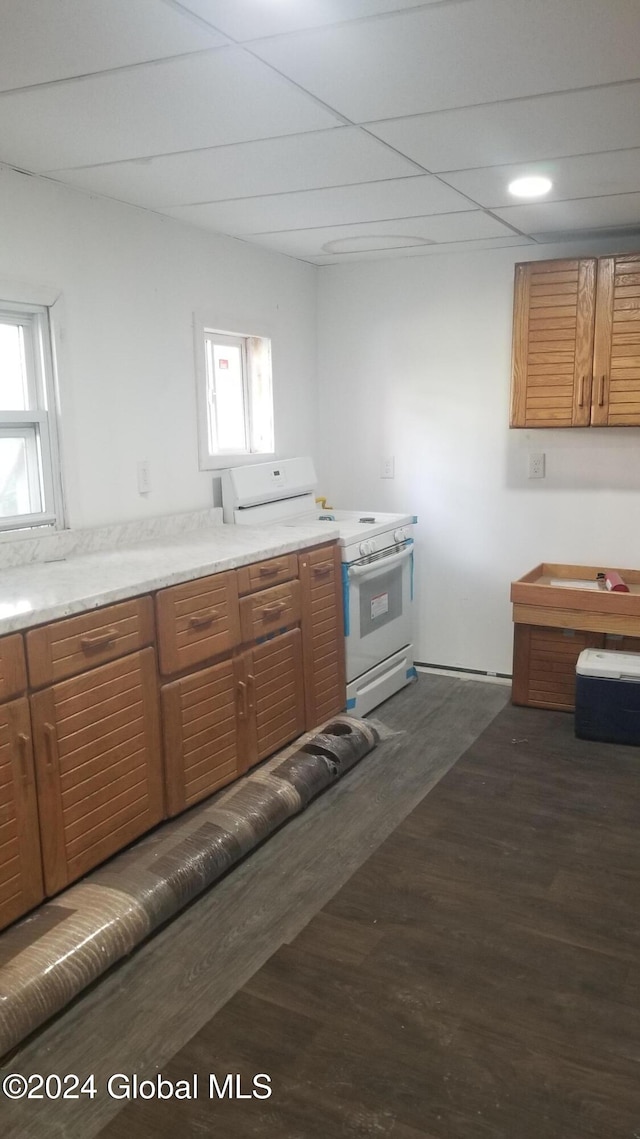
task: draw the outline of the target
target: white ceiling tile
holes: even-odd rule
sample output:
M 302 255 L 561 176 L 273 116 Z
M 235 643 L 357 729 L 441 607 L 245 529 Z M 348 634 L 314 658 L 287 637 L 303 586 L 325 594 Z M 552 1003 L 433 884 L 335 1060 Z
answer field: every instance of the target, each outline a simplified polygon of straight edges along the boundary
M 440 0 L 278 0 L 274 3 L 268 3 L 263 0 L 181 0 L 182 5 L 234 38 L 241 41 L 336 23 L 396 12 L 430 3 L 438 3 Z
M 581 229 L 606 228 L 640 225 L 640 192 L 628 194 L 568 201 L 531 203 L 499 208 L 495 211 L 497 215 L 526 234 L 549 233 L 553 231 L 577 231 Z
M 258 232 L 298 229 L 358 222 L 469 210 L 467 199 L 446 187 L 430 176 L 419 176 L 301 192 L 176 208 L 164 211 L 184 220 L 232 235 L 245 235 Z
M 400 257 L 415 257 L 434 256 L 450 253 L 466 254 L 507 247 L 531 246 L 536 244 L 531 238 L 514 235 L 513 236 L 451 243 L 444 243 L 422 246 L 414 246 L 389 252 L 364 251 L 339 255 L 325 255 L 306 258 L 312 263 L 318 265 L 336 265 L 359 261 L 372 261 Z
M 481 211 L 471 211 L 466 213 L 459 213 L 316 228 L 269 234 L 252 235 L 250 241 L 278 251 L 300 257 L 315 256 L 338 251 L 335 246 L 326 248 L 336 242 L 370 246 L 379 240 L 382 248 L 395 249 L 394 240 L 401 248 L 406 242 L 424 247 L 425 242 L 453 242 L 502 236 L 512 233 L 498 221 Z
M 6 90 L 219 46 L 227 42 L 225 37 L 200 25 L 189 16 L 156 0 L 58 0 L 54 3 L 41 0 L 0 0 L 0 90 Z
M 150 208 L 284 193 L 322 186 L 336 186 L 413 174 L 417 169 L 415 165 L 356 127 L 336 127 L 328 130 L 258 141 L 108 165 L 51 172 L 61 181 Z
M 393 19 L 364 21 L 259 41 L 252 46 L 255 52 L 353 121 L 361 122 L 501 99 L 640 78 L 640 53 L 638 49 L 638 0 L 510 0 L 477 0 L 473 3 L 435 5 L 408 11 Z
M 340 120 L 239 48 L 221 48 L 211 52 L 153 64 L 0 96 L 0 161 L 38 171 L 112 161 L 331 127 Z
M 467 168 L 598 152 L 610 149 L 640 146 L 640 82 L 621 85 L 529 98 L 433 113 L 369 124 L 367 129 L 431 171 L 460 170 Z
M 544 198 L 544 202 L 569 199 L 622 194 L 640 191 L 640 147 L 632 150 L 615 151 L 592 155 L 547 160 L 543 162 L 501 166 L 455 172 L 443 176 L 447 182 L 485 207 L 491 207 L 521 204 L 508 190 L 508 185 L 515 179 L 529 175 L 548 177 L 554 185 Z

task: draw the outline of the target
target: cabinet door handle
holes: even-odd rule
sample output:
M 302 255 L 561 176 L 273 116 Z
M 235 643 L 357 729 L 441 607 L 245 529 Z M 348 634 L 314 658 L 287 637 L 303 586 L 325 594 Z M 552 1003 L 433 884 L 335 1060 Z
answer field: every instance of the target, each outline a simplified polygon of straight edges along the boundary
M 29 740 L 29 736 L 24 733 L 18 733 L 17 737 L 18 749 L 23 785 L 28 786 L 30 779 L 30 772 L 27 760 Z
M 248 715 L 247 684 L 242 681 L 237 682 L 238 710 L 238 720 L 246 720 Z
M 204 613 L 190 618 L 189 622 L 190 628 L 200 628 L 208 626 L 220 617 L 219 610 L 211 609 Z
M 579 392 L 578 405 L 581 409 L 584 405 L 584 384 L 585 378 L 582 374 L 579 381 Z
M 250 713 L 254 710 L 255 700 L 255 676 L 250 673 L 247 679 L 248 683 L 247 687 L 248 699 L 248 709 Z
M 282 567 L 279 565 L 274 566 L 259 566 L 259 575 L 264 577 L 273 576 L 277 575 L 280 571 Z
M 81 647 L 83 651 L 88 652 L 106 647 L 113 643 L 118 637 L 118 629 L 108 629 L 104 633 L 93 636 L 82 637 L 80 641 Z
M 49 769 L 53 769 L 57 762 L 58 757 L 57 752 L 57 739 L 55 727 L 49 723 L 45 723 L 44 728 L 44 733 L 46 760 L 46 764 Z
M 331 572 L 333 568 L 332 564 L 328 563 L 312 566 L 312 574 L 317 577 L 328 576 Z
M 601 407 L 604 405 L 604 398 L 606 375 L 599 376 L 599 389 L 598 406 Z
M 265 619 L 269 619 L 278 616 L 282 611 L 286 609 L 286 601 L 278 601 L 264 607 L 262 611 L 262 614 Z

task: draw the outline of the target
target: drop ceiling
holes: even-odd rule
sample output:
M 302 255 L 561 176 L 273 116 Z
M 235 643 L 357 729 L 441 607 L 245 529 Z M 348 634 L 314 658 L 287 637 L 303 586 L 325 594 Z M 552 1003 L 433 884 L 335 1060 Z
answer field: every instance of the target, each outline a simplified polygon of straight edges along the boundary
M 545 243 L 572 234 L 640 233 L 640 0 L 104 0 L 0 0 L 0 163 L 319 265 L 377 258 L 420 256 L 445 250 Z M 548 175 L 554 187 L 544 201 L 516 202 L 505 189 L 512 178 L 531 173 Z

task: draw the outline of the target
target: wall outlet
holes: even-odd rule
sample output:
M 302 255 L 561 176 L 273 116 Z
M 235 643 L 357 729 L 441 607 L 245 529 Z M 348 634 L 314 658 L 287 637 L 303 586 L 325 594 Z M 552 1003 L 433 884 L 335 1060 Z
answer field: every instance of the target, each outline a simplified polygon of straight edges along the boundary
M 395 463 L 394 456 L 383 457 L 381 461 L 380 478 L 387 479 L 393 479 L 395 475 Z
M 540 479 L 545 477 L 545 453 L 529 453 L 528 458 L 528 479 Z
M 150 465 L 148 460 L 143 460 L 138 462 L 137 467 L 137 473 L 138 491 L 140 495 L 147 494 L 151 491 L 150 470 Z

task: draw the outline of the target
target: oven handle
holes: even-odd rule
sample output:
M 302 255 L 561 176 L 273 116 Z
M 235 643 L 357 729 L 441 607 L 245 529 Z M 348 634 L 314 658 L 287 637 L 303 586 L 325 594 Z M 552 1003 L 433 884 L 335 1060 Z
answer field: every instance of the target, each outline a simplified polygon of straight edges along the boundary
M 409 558 L 413 551 L 412 545 L 410 545 L 399 553 L 366 565 L 359 565 L 355 564 L 349 565 L 348 570 L 349 577 L 365 577 L 372 578 L 380 575 L 400 564 Z

